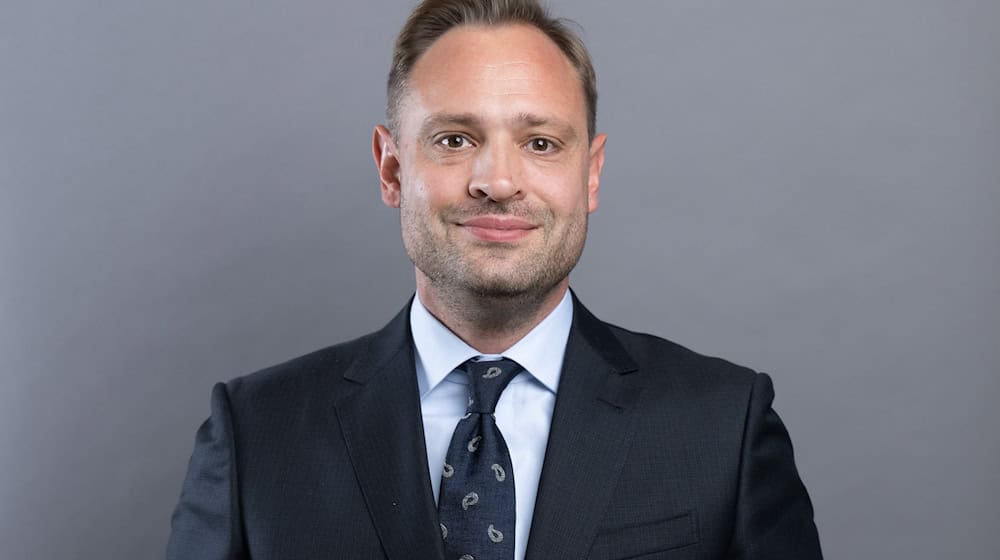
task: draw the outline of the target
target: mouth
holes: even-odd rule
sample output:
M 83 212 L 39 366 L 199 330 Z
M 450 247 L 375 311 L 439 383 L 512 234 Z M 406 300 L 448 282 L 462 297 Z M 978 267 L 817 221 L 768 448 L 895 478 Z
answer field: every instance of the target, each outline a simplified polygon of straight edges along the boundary
M 458 223 L 460 227 L 478 239 L 491 242 L 509 242 L 521 239 L 528 235 L 539 226 L 519 218 L 507 216 L 480 216 Z

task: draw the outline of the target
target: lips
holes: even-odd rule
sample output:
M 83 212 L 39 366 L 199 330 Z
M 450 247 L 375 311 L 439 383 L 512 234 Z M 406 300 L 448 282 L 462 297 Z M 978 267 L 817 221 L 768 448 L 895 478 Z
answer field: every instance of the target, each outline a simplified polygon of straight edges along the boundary
M 465 221 L 460 224 L 464 229 L 474 236 L 484 241 L 501 242 L 515 241 L 526 236 L 533 230 L 538 227 L 533 224 L 520 218 L 504 216 L 480 216 Z

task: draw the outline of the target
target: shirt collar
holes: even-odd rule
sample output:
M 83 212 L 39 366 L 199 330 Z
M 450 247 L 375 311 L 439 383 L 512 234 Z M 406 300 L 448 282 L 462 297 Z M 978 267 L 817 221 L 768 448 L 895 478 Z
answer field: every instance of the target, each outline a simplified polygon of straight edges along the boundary
M 425 308 L 417 295 L 412 302 L 410 313 L 410 321 L 417 363 L 418 386 L 421 398 L 435 388 L 450 373 L 467 360 L 482 354 L 464 342 L 446 327 Z M 568 289 L 560 302 L 552 312 L 521 339 L 500 355 L 514 360 L 551 392 L 556 394 L 573 315 L 572 301 Z

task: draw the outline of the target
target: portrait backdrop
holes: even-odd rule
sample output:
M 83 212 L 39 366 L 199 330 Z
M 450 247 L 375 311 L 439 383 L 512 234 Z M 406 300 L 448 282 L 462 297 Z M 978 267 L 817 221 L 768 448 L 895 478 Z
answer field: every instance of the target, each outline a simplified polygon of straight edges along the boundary
M 609 134 L 600 208 L 591 218 L 589 242 L 571 283 L 590 308 L 606 320 L 771 373 L 776 389 L 775 407 L 788 426 L 828 559 L 1000 559 L 1000 437 L 1000 343 L 1000 61 L 1000 3 L 980 0 L 704 1 L 550 1 L 556 13 L 578 22 L 597 66 L 599 96 L 598 129 Z M 208 415 L 211 385 L 381 327 L 413 291 L 413 268 L 402 249 L 397 212 L 382 206 L 370 148 L 372 126 L 382 121 L 392 40 L 414 3 L 400 0 L 353 2 L 79 2 L 57 0 L 0 5 L 0 552 L 3 559 L 161 559 L 196 429 Z

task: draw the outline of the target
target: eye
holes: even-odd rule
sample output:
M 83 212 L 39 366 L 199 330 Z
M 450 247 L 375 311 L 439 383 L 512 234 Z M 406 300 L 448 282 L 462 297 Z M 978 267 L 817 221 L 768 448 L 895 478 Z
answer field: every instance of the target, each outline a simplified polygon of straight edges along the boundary
M 465 136 L 458 134 L 450 134 L 440 138 L 437 142 L 437 144 L 446 148 L 453 149 L 459 149 L 471 146 L 471 143 Z
M 556 149 L 555 143 L 549 139 L 540 137 L 530 140 L 527 147 L 533 152 L 540 153 L 550 153 Z

